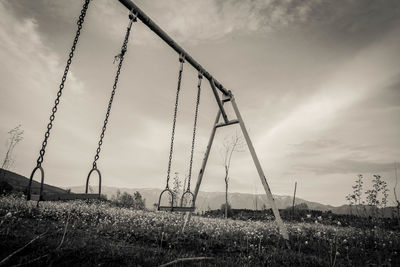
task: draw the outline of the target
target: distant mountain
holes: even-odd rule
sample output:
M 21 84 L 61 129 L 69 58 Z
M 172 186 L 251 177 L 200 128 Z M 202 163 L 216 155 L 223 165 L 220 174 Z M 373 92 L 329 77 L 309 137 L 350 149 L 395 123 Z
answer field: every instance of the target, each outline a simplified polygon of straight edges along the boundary
M 232 193 L 228 193 L 229 202 L 234 209 L 262 209 L 264 205 L 268 210 L 270 207 L 266 195 L 264 194 Z M 151 188 L 121 188 L 106 186 L 102 186 L 102 194 L 106 194 L 109 199 L 120 190 L 121 193 L 126 192 L 132 194 L 137 191 L 139 192 L 145 200 L 146 208 L 150 209 L 154 209 L 154 204 L 158 202 L 160 192 L 161 194 L 161 189 Z M 225 203 L 225 192 L 208 192 L 200 191 L 196 203 L 196 211 L 202 211 L 219 209 L 223 203 Z M 296 198 L 295 204 L 298 205 L 303 203 L 307 204 L 309 210 L 330 211 L 337 214 L 353 214 L 366 215 L 370 214 L 369 208 L 365 206 L 366 212 L 357 213 L 356 208 L 348 205 L 342 205 L 337 207 L 309 201 L 300 198 Z M 279 210 L 280 209 L 284 209 L 292 206 L 293 198 L 290 196 L 284 196 L 274 195 L 275 202 Z M 78 186 L 70 188 L 72 192 L 81 193 L 85 191 L 85 186 Z M 391 217 L 394 207 L 388 207 L 384 209 L 384 217 Z M 93 192 L 98 192 L 98 187 L 92 187 Z
M 231 206 L 236 209 L 255 209 L 270 208 L 267 198 L 265 194 L 230 193 L 228 195 Z M 106 186 L 102 186 L 102 194 L 105 194 L 110 199 L 112 195 L 116 195 L 118 190 L 132 194 L 137 191 L 145 198 L 146 209 L 154 209 L 154 204 L 158 203 L 159 195 L 162 189 L 150 188 L 121 188 Z M 200 191 L 198 197 L 196 205 L 197 211 L 202 211 L 219 209 L 225 201 L 225 192 L 208 192 Z M 338 214 L 357 214 L 355 211 L 356 208 L 348 205 L 344 205 L 337 207 L 309 201 L 300 198 L 296 198 L 296 205 L 304 203 L 312 210 L 329 211 Z M 15 191 L 23 191 L 28 187 L 29 179 L 16 173 L 10 171 L 4 170 L 0 168 L 0 182 L 4 181 L 11 185 Z M 274 195 L 275 202 L 278 208 L 283 209 L 291 207 L 293 199 L 291 196 L 282 196 Z M 43 189 L 45 194 L 65 194 L 68 190 L 45 184 Z M 40 183 L 34 180 L 32 183 L 32 194 L 39 194 Z M 85 186 L 70 187 L 72 193 L 83 193 L 85 190 Z M 394 207 L 388 207 L 384 209 L 384 217 L 391 217 Z M 362 214 L 369 214 L 369 207 L 361 207 L 367 211 Z M 93 187 L 93 192 L 98 192 L 98 187 Z
M 265 208 L 270 208 L 266 195 L 264 194 L 232 193 L 229 193 L 228 195 L 231 206 L 236 209 L 261 209 L 265 204 Z M 146 199 L 146 208 L 151 209 L 153 208 L 155 203 L 158 203 L 158 200 L 161 189 L 149 188 L 121 188 L 105 186 L 102 186 L 102 193 L 106 195 L 110 199 L 112 195 L 116 195 L 117 191 L 118 190 L 132 194 L 137 191 Z M 196 202 L 197 210 L 200 211 L 205 211 L 209 209 L 219 209 L 225 201 L 225 192 L 208 192 L 200 191 Z M 296 204 L 306 203 L 309 209 L 317 210 L 326 211 L 330 210 L 335 211 L 336 207 L 308 201 L 300 198 L 296 198 Z M 291 196 L 282 196 L 274 195 L 275 201 L 279 209 L 284 209 L 292 205 L 293 199 Z M 79 186 L 70 188 L 72 192 L 79 193 L 84 192 L 86 186 Z M 97 193 L 98 187 L 92 187 L 93 191 Z

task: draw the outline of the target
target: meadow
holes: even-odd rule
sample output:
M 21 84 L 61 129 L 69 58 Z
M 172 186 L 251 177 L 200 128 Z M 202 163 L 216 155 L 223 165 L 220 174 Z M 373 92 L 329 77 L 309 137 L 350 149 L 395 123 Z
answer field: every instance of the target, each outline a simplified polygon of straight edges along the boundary
M 28 202 L 22 197 L 6 196 L 0 198 L 0 265 L 9 266 L 123 266 L 158 266 L 178 259 L 204 257 L 206 258 L 173 264 L 169 266 L 351 266 L 400 266 L 400 232 L 396 230 L 384 229 L 378 226 L 370 227 L 355 227 L 343 226 L 339 220 L 333 225 L 326 225 L 320 222 L 318 218 L 309 218 L 308 222 L 286 222 L 290 236 L 289 249 L 281 238 L 273 221 L 247 221 L 193 216 L 184 233 L 181 232 L 183 218 L 182 214 L 150 211 L 143 211 L 114 207 L 108 203 L 95 201 L 88 203 L 84 201 L 56 202 L 41 202 L 38 208 L 33 200 Z

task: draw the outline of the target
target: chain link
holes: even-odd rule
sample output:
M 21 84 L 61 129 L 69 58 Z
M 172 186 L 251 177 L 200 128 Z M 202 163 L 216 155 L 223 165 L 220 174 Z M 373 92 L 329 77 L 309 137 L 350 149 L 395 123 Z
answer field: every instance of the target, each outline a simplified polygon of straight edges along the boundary
M 77 22 L 78 28 L 72 45 L 64 72 L 61 81 L 55 102 L 55 104 L 52 109 L 52 113 L 50 117 L 50 120 L 47 126 L 47 129 L 45 133 L 45 137 L 42 143 L 42 147 L 40 151 L 39 156 L 37 160 L 37 167 L 41 167 L 42 161 L 43 163 L 46 148 L 48 141 L 49 136 L 50 138 L 50 131 L 53 126 L 53 122 L 55 119 L 55 115 L 57 111 L 58 104 L 60 103 L 60 99 L 69 70 L 79 38 L 82 27 L 90 1 L 91 0 L 86 0 L 82 8 L 81 13 Z
M 170 150 L 169 157 L 167 174 L 166 189 L 169 189 L 169 184 L 171 167 L 173 151 L 174 141 L 175 130 L 176 124 L 178 106 L 180 87 L 181 89 L 181 84 L 183 68 L 184 58 L 183 56 L 180 56 L 179 60 L 180 64 L 180 66 L 178 78 L 178 82 L 176 94 L 176 98 L 174 110 L 173 124 L 172 128 L 171 139 Z
M 194 153 L 195 141 L 197 126 L 198 112 L 200 100 L 201 90 L 201 85 L 202 79 L 203 77 L 201 73 L 199 73 L 198 78 L 199 79 L 198 82 L 197 88 L 198 88 L 196 104 L 195 113 L 194 123 L 193 130 L 193 134 L 192 141 L 191 152 L 189 168 L 188 183 L 187 188 L 187 192 L 190 192 L 190 187 L 192 172 L 193 159 Z
M 131 14 L 129 16 L 130 20 L 122 47 L 121 48 L 121 53 L 116 56 L 114 60 L 115 63 L 115 61 L 119 61 L 117 70 L 110 99 L 109 100 L 108 106 L 100 138 L 94 159 L 92 167 L 93 169 L 97 169 L 97 163 L 96 163 L 99 158 L 100 153 L 101 151 L 101 147 L 103 143 L 103 140 L 107 126 L 108 122 L 114 97 L 116 91 L 120 73 L 124 58 L 125 54 L 127 51 L 127 46 L 132 25 L 132 23 L 136 21 L 136 17 Z

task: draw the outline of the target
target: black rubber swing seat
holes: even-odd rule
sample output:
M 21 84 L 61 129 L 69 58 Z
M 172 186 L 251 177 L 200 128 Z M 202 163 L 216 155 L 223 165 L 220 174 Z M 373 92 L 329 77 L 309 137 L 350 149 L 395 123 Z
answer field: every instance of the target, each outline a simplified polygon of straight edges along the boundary
M 31 194 L 30 200 L 37 201 L 52 201 L 71 200 L 82 200 L 93 199 L 97 199 L 99 198 L 99 194 L 87 194 L 81 193 L 83 194 L 43 194 L 41 198 L 39 194 Z
M 168 206 L 158 206 L 158 211 L 167 211 L 184 212 L 191 212 L 195 211 L 195 207 L 191 206 L 192 207 L 188 207 L 172 206 L 174 207 Z
M 189 191 L 187 191 L 182 195 L 181 200 L 181 205 L 179 206 L 174 206 L 172 203 L 174 203 L 174 195 L 172 191 L 168 188 L 166 188 L 160 193 L 157 209 L 158 211 L 162 211 L 179 212 L 192 212 L 195 210 L 195 206 L 193 202 L 191 206 L 183 206 L 183 199 L 186 194 L 190 194 L 193 198 L 194 197 L 192 193 Z M 162 196 L 165 193 L 167 193 L 171 196 L 171 205 L 163 206 L 161 203 Z

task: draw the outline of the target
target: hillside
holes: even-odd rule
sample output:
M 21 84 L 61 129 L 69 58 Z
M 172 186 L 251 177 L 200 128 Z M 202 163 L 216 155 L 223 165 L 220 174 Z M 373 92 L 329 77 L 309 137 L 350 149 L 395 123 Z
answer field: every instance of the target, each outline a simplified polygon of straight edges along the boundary
M 183 216 L 177 213 L 144 211 L 115 207 L 105 202 L 88 202 L 81 201 L 42 203 L 38 209 L 35 203 L 12 197 L 0 197 L 0 216 L 2 220 L 0 235 L 0 257 L 2 266 L 193 266 L 400 266 L 400 232 L 386 229 L 372 225 L 368 228 L 347 227 L 342 225 L 325 225 L 313 222 L 294 222 L 286 224 L 290 238 L 287 242 L 283 241 L 277 230 L 276 224 L 272 221 L 230 220 L 193 216 L 186 228 L 182 232 Z M 167 265 L 162 265 L 181 258 L 201 260 Z
M 228 193 L 229 200 L 233 209 L 246 209 L 261 210 L 264 204 L 267 209 L 271 208 L 265 194 L 259 194 L 237 193 Z M 117 193 L 118 190 L 132 194 L 137 191 L 144 197 L 147 210 L 148 209 L 154 209 L 154 204 L 157 203 L 161 189 L 151 188 L 121 188 L 105 186 L 102 186 L 102 193 L 106 195 L 109 198 Z M 208 192 L 200 191 L 197 199 L 196 208 L 197 211 L 203 211 L 219 209 L 225 201 L 225 192 Z M 355 207 L 350 207 L 349 205 L 333 206 L 305 200 L 300 198 L 296 198 L 296 205 L 304 203 L 306 204 L 310 210 L 329 211 L 338 214 L 357 214 L 355 211 Z M 275 201 L 279 209 L 284 209 L 292 206 L 293 198 L 290 196 L 284 196 L 274 195 Z M 71 187 L 71 191 L 75 193 L 80 193 L 84 192 L 85 188 L 84 186 L 79 186 L 75 187 Z M 384 217 L 392 217 L 393 207 L 388 207 L 384 209 Z M 92 189 L 96 193 L 99 187 L 93 186 Z M 368 215 L 368 207 L 365 206 L 366 211 L 364 212 Z
M 24 192 L 28 186 L 29 182 L 29 179 L 23 176 L 13 172 L 6 170 L 0 168 L 0 182 L 6 181 L 4 182 L 6 182 L 12 186 L 14 191 L 17 191 Z M 46 184 L 44 184 L 43 188 L 43 192 L 46 194 L 53 194 L 68 193 L 64 189 Z M 33 180 L 31 187 L 32 189 L 32 193 L 35 194 L 39 194 L 40 188 L 40 182 Z
M 267 198 L 265 194 L 259 194 L 237 193 L 228 193 L 229 200 L 232 207 L 236 209 L 256 209 L 261 210 L 263 207 L 270 208 Z M 153 188 L 121 188 L 106 186 L 102 186 L 102 193 L 109 198 L 116 194 L 118 190 L 132 194 L 137 191 L 141 194 L 146 201 L 146 209 L 154 209 L 154 204 L 158 203 L 158 200 L 161 189 Z M 200 191 L 197 200 L 197 211 L 203 211 L 219 209 L 225 201 L 225 196 L 224 192 L 208 192 Z M 353 207 L 347 205 L 343 205 L 338 207 L 305 200 L 300 198 L 296 198 L 296 205 L 305 203 L 310 210 L 331 211 L 337 214 L 352 214 Z M 5 181 L 11 185 L 15 191 L 23 191 L 28 187 L 29 179 L 16 173 L 0 169 L 0 182 Z M 279 209 L 284 209 L 292 205 L 293 198 L 290 196 L 284 196 L 274 195 L 276 203 Z M 58 187 L 45 184 L 43 189 L 45 194 L 66 194 L 66 190 Z M 39 193 L 40 183 L 34 180 L 32 184 L 32 191 L 35 195 Z M 85 186 L 70 187 L 72 193 L 83 193 L 85 190 Z M 393 208 L 388 206 L 384 211 L 384 217 L 391 217 Z M 95 193 L 99 190 L 97 186 L 91 187 Z

